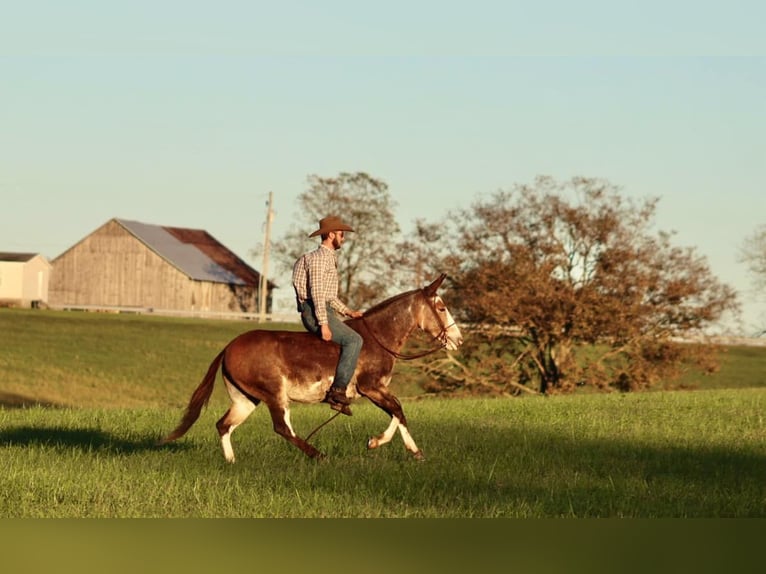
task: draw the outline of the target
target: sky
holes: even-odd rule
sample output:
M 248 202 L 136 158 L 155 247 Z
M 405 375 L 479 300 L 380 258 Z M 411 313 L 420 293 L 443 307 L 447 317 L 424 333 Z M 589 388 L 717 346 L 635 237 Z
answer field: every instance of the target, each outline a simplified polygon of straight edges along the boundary
M 263 242 L 269 192 L 274 194 L 273 240 L 292 227 L 308 177 L 361 171 L 387 182 L 401 229 L 407 232 L 419 217 L 434 222 L 496 191 L 546 174 L 562 180 L 577 176 L 604 178 L 633 198 L 658 197 L 656 229 L 676 232 L 673 243 L 706 257 L 715 276 L 738 290 L 743 308 L 743 335 L 766 326 L 766 297 L 756 291 L 738 253 L 746 238 L 766 222 L 766 6 L 761 0 L 730 0 L 723 2 L 581 0 L 435 2 L 390 0 L 382 4 L 342 0 L 276 2 L 164 0 L 101 1 L 0 0 L 0 251 L 38 252 L 53 259 L 115 216 L 151 224 L 205 229 L 258 270 L 263 260 L 251 251 Z M 278 275 L 277 309 L 293 304 L 288 277 Z

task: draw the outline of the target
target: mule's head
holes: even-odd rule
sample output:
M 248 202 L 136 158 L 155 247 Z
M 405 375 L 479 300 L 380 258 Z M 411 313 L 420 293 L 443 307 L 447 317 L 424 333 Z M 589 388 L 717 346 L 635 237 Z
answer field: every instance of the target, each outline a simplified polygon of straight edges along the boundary
M 448 350 L 455 350 L 463 343 L 463 338 L 459 328 L 443 300 L 436 292 L 447 275 L 442 273 L 437 279 L 423 289 L 427 304 L 422 311 L 421 316 L 418 322 L 418 327 L 443 343 Z

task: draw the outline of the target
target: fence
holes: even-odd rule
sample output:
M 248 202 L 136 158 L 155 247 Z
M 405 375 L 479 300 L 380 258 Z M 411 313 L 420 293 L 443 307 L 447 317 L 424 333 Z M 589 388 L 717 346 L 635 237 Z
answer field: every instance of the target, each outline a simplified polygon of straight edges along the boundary
M 68 311 L 82 311 L 102 313 L 109 313 L 148 314 L 160 316 L 233 320 L 249 320 L 266 322 L 300 323 L 300 317 L 297 312 L 289 313 L 270 313 L 224 312 L 175 310 L 171 309 L 157 309 L 149 307 L 129 307 L 85 305 L 48 305 L 48 309 Z

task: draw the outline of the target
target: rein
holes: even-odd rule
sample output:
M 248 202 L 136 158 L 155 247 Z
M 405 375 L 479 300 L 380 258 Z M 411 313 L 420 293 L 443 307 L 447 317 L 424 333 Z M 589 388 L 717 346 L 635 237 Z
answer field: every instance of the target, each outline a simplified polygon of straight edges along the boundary
M 315 434 L 322 428 L 342 413 L 339 411 L 329 418 L 329 419 L 322 423 L 317 427 L 306 437 L 305 441 L 308 442 L 313 435 Z
M 362 319 L 376 343 L 395 358 L 403 360 L 412 360 L 420 358 L 436 352 L 443 348 L 443 343 L 438 347 L 421 352 L 409 355 L 407 355 L 391 349 L 381 342 L 377 335 L 369 325 L 363 315 Z

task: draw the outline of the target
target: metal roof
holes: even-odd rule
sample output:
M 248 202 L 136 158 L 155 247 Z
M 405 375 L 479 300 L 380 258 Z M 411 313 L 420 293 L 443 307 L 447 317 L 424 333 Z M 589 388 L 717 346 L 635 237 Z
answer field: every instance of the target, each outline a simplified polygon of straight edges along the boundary
M 196 280 L 239 285 L 250 285 L 257 286 L 260 278 L 260 274 L 245 263 L 205 231 L 180 228 L 166 227 L 121 219 L 114 220 L 122 226 L 160 256 L 191 278 Z
M 35 257 L 38 253 L 24 253 L 4 252 L 0 252 L 0 261 L 11 262 L 25 262 L 29 261 Z

